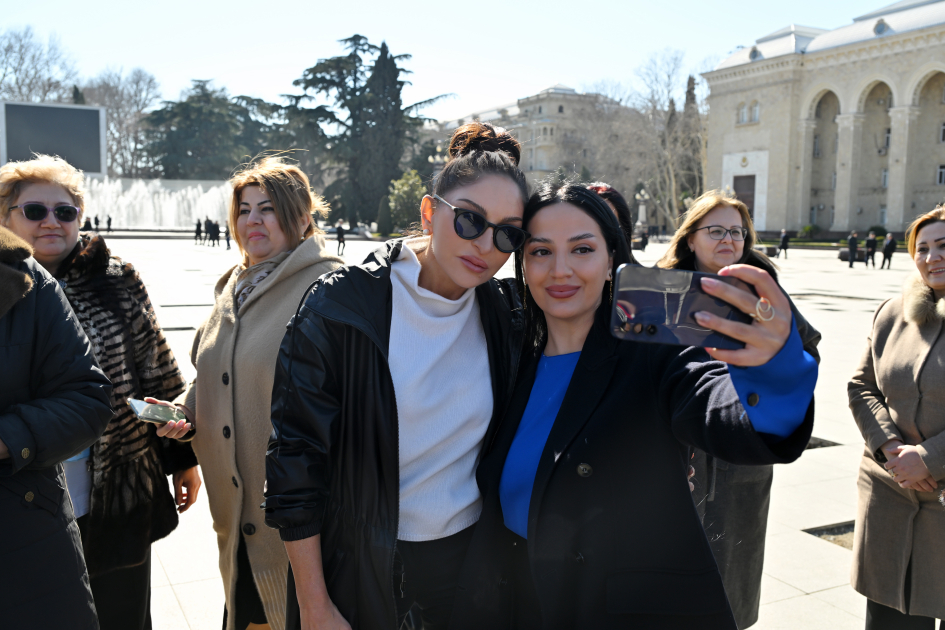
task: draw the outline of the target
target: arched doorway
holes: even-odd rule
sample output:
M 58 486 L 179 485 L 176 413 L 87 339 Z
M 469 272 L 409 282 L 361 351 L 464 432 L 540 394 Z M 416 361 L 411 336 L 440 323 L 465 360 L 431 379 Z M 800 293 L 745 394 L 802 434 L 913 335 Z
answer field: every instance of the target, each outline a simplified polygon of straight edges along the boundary
M 840 103 L 836 93 L 827 90 L 816 103 L 813 111 L 814 129 L 811 156 L 810 210 L 807 222 L 825 229 L 830 229 L 834 221 L 835 194 L 837 173 L 838 130 L 837 117 L 840 113 Z
M 909 180 L 906 188 L 912 190 L 911 202 L 904 209 L 904 223 L 908 224 L 915 216 L 929 211 L 945 200 L 945 73 L 937 72 L 930 75 L 919 92 L 917 101 L 918 111 L 916 131 L 909 153 Z
M 863 230 L 876 225 L 886 226 L 887 220 L 887 193 L 889 185 L 889 152 L 891 140 L 892 126 L 889 110 L 894 105 L 892 89 L 885 82 L 877 82 L 872 87 L 867 89 L 865 98 L 861 102 L 862 123 L 861 152 L 859 163 L 859 174 L 855 181 L 857 187 L 854 194 L 855 206 L 851 209 L 850 226 Z

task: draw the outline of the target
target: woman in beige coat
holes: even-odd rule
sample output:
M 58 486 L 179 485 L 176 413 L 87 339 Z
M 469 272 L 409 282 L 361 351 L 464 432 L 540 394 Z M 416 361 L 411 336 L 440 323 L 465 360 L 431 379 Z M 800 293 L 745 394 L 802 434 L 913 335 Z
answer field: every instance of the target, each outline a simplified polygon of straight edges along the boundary
M 854 537 L 853 588 L 868 598 L 866 630 L 934 630 L 935 618 L 945 618 L 945 508 L 938 502 L 945 477 L 945 281 L 945 209 L 941 206 L 917 219 L 907 231 L 908 250 L 919 272 L 906 282 L 902 296 L 885 301 L 876 312 L 868 346 L 858 370 L 848 387 L 851 409 L 866 443 L 858 480 L 859 504 Z
M 287 326 L 308 286 L 320 276 L 340 266 L 344 261 L 327 253 L 323 234 L 314 226 L 313 214 L 325 214 L 328 206 L 311 192 L 307 176 L 299 169 L 270 156 L 234 176 L 229 222 L 245 261 L 223 274 L 215 288 L 216 303 L 209 318 L 196 333 L 191 356 L 198 375 L 176 402 L 195 429 L 193 446 L 202 469 L 220 552 L 220 566 L 226 596 L 225 629 L 242 630 L 249 628 L 284 629 L 288 559 L 278 531 L 265 526 L 260 505 L 264 500 L 265 454 L 271 429 L 270 406 L 276 357 Z M 182 437 L 187 428 L 183 422 L 161 429 L 171 437 Z

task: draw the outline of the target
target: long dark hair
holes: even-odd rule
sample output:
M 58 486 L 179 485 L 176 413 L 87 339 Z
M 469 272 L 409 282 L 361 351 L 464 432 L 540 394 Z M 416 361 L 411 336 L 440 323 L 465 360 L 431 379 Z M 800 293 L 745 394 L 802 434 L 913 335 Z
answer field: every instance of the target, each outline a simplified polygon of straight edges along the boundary
M 625 234 L 628 244 L 632 241 L 634 227 L 631 209 L 628 203 L 622 194 L 613 187 L 603 182 L 594 182 L 587 185 L 588 189 L 596 193 L 612 205 L 617 215 L 617 219 Z
M 626 236 L 611 208 L 598 194 L 581 185 L 573 183 L 559 183 L 552 179 L 540 184 L 538 189 L 529 199 L 525 207 L 522 226 L 527 232 L 529 223 L 543 208 L 560 203 L 567 203 L 575 206 L 585 212 L 598 224 L 608 249 L 613 258 L 612 278 L 616 281 L 616 270 L 622 264 L 633 264 Z M 544 314 L 531 295 L 524 278 L 524 247 L 515 253 L 515 271 L 521 297 L 525 310 L 526 329 L 525 334 L 527 348 L 537 352 L 545 345 L 547 334 L 547 325 Z M 602 299 L 595 318 L 597 324 L 609 325 L 612 283 L 605 283 L 602 292 Z

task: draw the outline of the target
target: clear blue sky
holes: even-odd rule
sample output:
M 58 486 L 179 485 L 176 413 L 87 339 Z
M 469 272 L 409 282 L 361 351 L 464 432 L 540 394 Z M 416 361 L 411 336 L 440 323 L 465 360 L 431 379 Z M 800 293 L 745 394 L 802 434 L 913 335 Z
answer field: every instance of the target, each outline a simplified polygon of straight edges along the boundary
M 852 18 L 891 3 L 842 0 L 795 0 L 791 2 L 724 2 L 720 0 L 632 1 L 581 0 L 534 2 L 480 0 L 476 2 L 379 2 L 374 0 L 214 2 L 142 2 L 43 0 L 5 3 L 1 28 L 33 26 L 42 37 L 55 32 L 85 77 L 107 68 L 144 68 L 157 77 L 165 99 L 176 99 L 192 79 L 211 79 L 234 94 L 245 94 L 272 100 L 295 89 L 291 83 L 319 59 L 342 53 L 337 40 L 358 32 L 378 44 L 385 39 L 394 54 L 409 53 L 414 57 L 404 65 L 414 73 L 403 97 L 407 104 L 447 92 L 457 95 L 424 111 L 424 115 L 445 119 L 508 103 L 559 82 L 580 90 L 602 81 L 632 82 L 634 69 L 650 55 L 668 47 L 684 50 L 690 70 L 703 70 L 707 61 L 719 61 L 739 45 L 751 45 L 754 40 L 791 23 L 831 29 L 851 23 Z

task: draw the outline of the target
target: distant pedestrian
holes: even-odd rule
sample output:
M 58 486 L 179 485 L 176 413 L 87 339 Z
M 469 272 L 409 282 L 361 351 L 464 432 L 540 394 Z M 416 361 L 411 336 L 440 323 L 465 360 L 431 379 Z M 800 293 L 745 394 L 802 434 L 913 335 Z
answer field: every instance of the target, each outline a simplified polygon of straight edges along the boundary
M 208 216 L 206 217 L 204 223 L 204 242 L 205 244 L 209 242 L 211 234 L 211 227 L 212 223 Z
M 86 217 L 81 228 L 82 231 L 90 231 L 93 229 L 92 224 L 89 218 L 87 217 Z
M 112 230 L 112 219 L 109 214 L 106 221 L 107 231 L 107 232 L 111 232 Z
M 219 246 L 220 227 L 218 222 L 211 220 L 210 233 L 211 246 Z
M 776 254 L 776 258 L 780 258 L 780 254 L 783 252 L 785 256 L 785 259 L 787 259 L 787 251 L 789 247 L 789 243 L 790 239 L 787 233 L 786 229 L 782 229 L 780 236 L 780 241 L 778 250 Z
M 202 224 L 199 218 L 196 222 L 195 235 L 195 243 L 199 244 L 201 242 L 203 229 L 202 228 Z
M 98 216 L 96 215 L 94 219 L 94 227 L 95 231 L 99 231 L 100 227 L 100 220 Z
M 345 230 L 342 225 L 341 221 L 339 221 L 336 228 L 337 244 L 337 255 L 339 256 L 343 255 L 344 250 L 345 246 Z
M 856 258 L 858 243 L 857 234 L 856 230 L 850 233 L 848 239 L 849 261 L 849 267 L 853 268 Z
M 869 267 L 871 260 L 873 268 L 875 268 L 875 256 L 877 245 L 876 232 L 870 231 L 865 242 L 865 251 L 864 262 L 867 267 Z
M 646 246 L 647 248 L 649 238 L 647 233 L 643 232 L 641 235 L 641 251 L 645 252 Z
M 897 242 L 893 237 L 892 233 L 887 233 L 884 241 L 883 250 L 883 260 L 881 264 L 881 269 L 886 268 L 891 270 L 891 258 L 897 247 Z
M 231 249 L 230 238 L 230 232 L 229 230 L 228 225 L 224 227 L 224 232 L 226 243 L 226 249 L 229 250 Z

